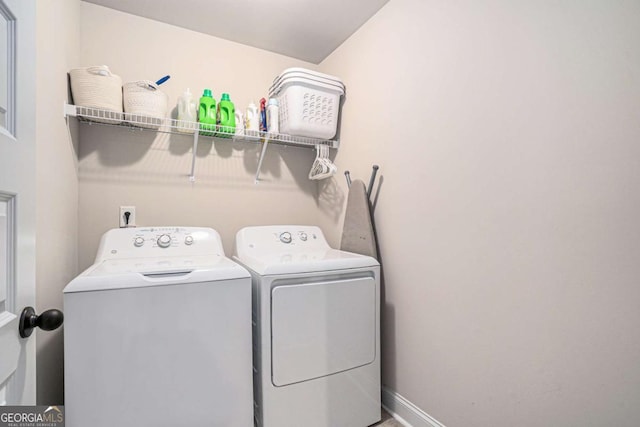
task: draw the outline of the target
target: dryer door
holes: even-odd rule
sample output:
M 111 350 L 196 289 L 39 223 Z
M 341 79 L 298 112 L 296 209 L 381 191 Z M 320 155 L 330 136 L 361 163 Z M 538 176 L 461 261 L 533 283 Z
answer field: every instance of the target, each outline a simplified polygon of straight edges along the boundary
M 275 386 L 282 386 L 329 375 L 368 364 L 374 361 L 376 344 L 376 312 L 377 296 L 375 279 L 369 277 L 355 279 L 276 286 L 272 289 L 271 302 L 272 342 L 272 381 Z

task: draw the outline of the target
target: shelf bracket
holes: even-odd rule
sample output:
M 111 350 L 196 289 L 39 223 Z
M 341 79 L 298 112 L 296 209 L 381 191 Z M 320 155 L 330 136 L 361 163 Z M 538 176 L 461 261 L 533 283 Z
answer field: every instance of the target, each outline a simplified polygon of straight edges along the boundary
M 72 117 L 76 117 L 77 115 L 77 110 L 75 105 L 71 105 L 65 102 L 63 110 L 64 118 Z
M 257 168 L 254 184 L 258 184 L 259 180 L 260 172 L 264 157 L 266 153 L 267 148 L 269 141 L 269 137 L 270 136 L 266 135 L 264 140 L 263 145 L 260 156 L 259 161 Z
M 199 128 L 196 128 L 194 135 L 193 145 L 192 156 L 191 173 L 189 176 L 189 181 L 193 183 L 194 181 L 195 183 L 195 169 L 196 157 L 198 142 L 199 132 Z

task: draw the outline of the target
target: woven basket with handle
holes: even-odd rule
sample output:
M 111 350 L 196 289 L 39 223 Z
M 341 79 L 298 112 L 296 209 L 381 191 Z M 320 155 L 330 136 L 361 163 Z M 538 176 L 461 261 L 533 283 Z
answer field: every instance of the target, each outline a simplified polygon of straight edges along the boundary
M 75 105 L 96 109 L 107 110 L 114 113 L 113 118 L 103 119 L 92 118 L 91 120 L 109 123 L 117 122 L 122 120 L 123 104 L 122 85 L 122 81 L 120 77 L 111 73 L 109 69 L 106 65 L 72 69 L 69 71 L 73 101 Z

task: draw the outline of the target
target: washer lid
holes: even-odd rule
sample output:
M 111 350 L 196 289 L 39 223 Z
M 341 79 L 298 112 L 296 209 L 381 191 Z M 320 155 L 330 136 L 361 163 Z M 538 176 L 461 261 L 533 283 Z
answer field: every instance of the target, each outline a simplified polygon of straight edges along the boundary
M 205 256 L 175 257 L 134 258 L 128 259 L 109 259 L 95 264 L 82 273 L 65 287 L 64 293 L 84 292 L 93 291 L 186 284 L 246 278 L 250 277 L 249 273 L 242 267 L 224 256 L 218 255 L 209 255 Z

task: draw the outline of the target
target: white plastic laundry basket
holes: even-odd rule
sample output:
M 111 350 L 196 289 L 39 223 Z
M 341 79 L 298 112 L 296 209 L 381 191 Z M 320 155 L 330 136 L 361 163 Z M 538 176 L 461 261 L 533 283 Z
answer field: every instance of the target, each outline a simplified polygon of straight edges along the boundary
M 160 90 L 156 84 L 150 81 L 144 80 L 139 81 L 124 83 L 123 93 L 124 103 L 125 119 L 135 122 L 135 126 L 158 129 L 161 126 L 166 116 L 168 100 L 166 94 Z
M 116 123 L 122 120 L 123 103 L 122 86 L 122 81 L 120 77 L 111 73 L 109 69 L 106 65 L 78 68 L 70 70 L 70 78 L 73 101 L 75 105 L 86 107 L 94 109 L 107 110 L 114 114 L 107 114 L 108 118 L 90 118 L 90 120 L 107 123 Z
M 291 72 L 284 74 L 282 74 L 274 80 L 274 82 L 270 88 L 270 91 L 277 91 L 278 87 L 282 85 L 285 82 L 292 79 L 300 79 L 305 80 L 312 83 L 327 84 L 338 87 L 343 90 L 345 89 L 344 84 L 340 81 L 336 80 L 332 80 L 320 77 L 316 77 L 306 73 L 300 72 Z
M 281 85 L 277 93 L 280 107 L 279 114 L 281 132 L 287 134 L 298 136 L 323 139 L 332 139 L 336 134 L 340 105 L 340 97 L 345 92 L 336 86 L 312 83 L 307 81 L 291 79 Z

